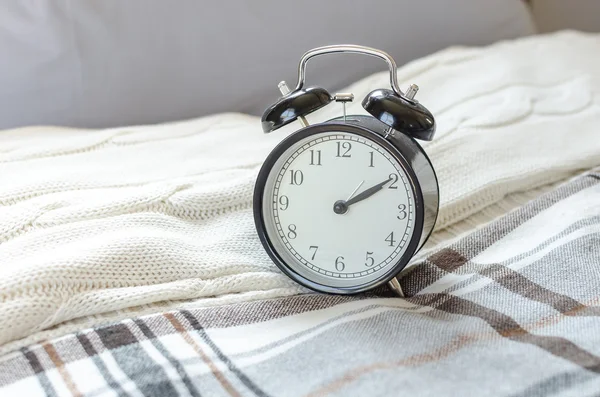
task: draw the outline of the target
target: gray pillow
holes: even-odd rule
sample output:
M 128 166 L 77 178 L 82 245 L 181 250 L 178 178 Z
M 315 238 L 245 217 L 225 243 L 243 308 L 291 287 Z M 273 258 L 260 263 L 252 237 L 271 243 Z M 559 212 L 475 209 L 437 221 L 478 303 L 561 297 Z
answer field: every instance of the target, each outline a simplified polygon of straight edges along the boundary
M 526 6 L 519 0 L 442 0 L 410 1 L 386 0 L 374 1 L 320 0 L 294 1 L 268 0 L 225 0 L 213 2 L 192 0 L 114 0 L 92 1 L 70 0 L 41 0 L 36 2 L 14 1 L 0 3 L 0 128 L 37 124 L 98 127 L 161 122 L 196 117 L 217 112 L 244 112 L 258 114 L 278 97 L 277 83 L 284 78 L 295 85 L 297 63 L 303 52 L 319 45 L 346 43 L 368 45 L 388 51 L 401 64 L 453 44 L 478 45 L 532 33 L 533 29 Z M 336 54 L 335 58 L 319 58 L 309 63 L 307 73 L 308 85 L 319 84 L 333 90 L 386 67 L 379 59 Z

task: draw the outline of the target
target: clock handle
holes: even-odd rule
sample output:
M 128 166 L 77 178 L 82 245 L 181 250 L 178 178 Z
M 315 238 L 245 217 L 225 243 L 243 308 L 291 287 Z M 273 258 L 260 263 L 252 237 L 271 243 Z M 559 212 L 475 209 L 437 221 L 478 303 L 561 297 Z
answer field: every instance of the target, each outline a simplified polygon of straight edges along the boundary
M 397 66 L 393 58 L 388 53 L 374 48 L 357 45 L 332 45 L 315 48 L 305 53 L 300 60 L 298 70 L 298 80 L 295 91 L 301 90 L 304 85 L 305 77 L 306 65 L 309 59 L 321 55 L 337 53 L 351 53 L 367 55 L 377 57 L 384 60 L 388 65 L 390 73 L 390 83 L 393 90 L 396 94 L 407 99 L 412 100 L 417 91 L 412 88 L 405 95 L 399 87 L 397 79 Z

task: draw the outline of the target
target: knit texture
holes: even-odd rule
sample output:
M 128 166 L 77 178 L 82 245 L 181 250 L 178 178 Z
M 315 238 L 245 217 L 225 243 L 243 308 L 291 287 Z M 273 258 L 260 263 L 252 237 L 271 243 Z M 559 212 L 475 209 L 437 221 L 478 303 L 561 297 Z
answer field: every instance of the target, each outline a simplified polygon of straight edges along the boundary
M 172 308 L 211 305 L 303 293 L 303 289 L 279 272 L 263 250 L 254 230 L 251 207 L 253 186 L 262 161 L 278 142 L 299 126 L 293 124 L 273 134 L 262 135 L 259 118 L 238 114 L 221 114 L 190 121 L 160 125 L 99 130 L 82 130 L 42 127 L 0 131 L 0 319 L 0 353 L 36 341 L 107 321 Z M 600 35 L 565 32 L 504 42 L 485 48 L 452 48 L 416 61 L 398 69 L 402 87 L 414 82 L 421 87 L 417 98 L 435 114 L 439 126 L 436 140 L 424 146 L 435 166 L 440 183 L 441 209 L 431 247 L 484 223 L 535 196 L 546 187 L 600 163 L 600 57 Z M 372 89 L 389 86 L 388 73 L 378 73 L 345 89 L 360 99 Z M 313 122 L 339 116 L 342 108 L 334 104 L 308 118 Z M 349 106 L 349 113 L 363 113 L 359 100 Z

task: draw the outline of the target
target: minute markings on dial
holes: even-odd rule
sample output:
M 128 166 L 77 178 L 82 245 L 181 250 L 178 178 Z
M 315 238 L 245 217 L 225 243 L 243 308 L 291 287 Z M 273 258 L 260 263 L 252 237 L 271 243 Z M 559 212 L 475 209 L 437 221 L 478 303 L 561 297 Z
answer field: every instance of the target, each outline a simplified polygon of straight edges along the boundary
M 278 175 L 274 181 L 273 204 L 280 204 L 273 207 L 274 222 L 283 243 L 290 254 L 305 266 L 319 273 L 339 278 L 353 278 L 376 272 L 396 258 L 397 253 L 409 239 L 413 215 L 411 202 L 412 196 L 402 170 L 387 152 L 368 140 L 345 136 L 333 135 L 314 139 L 308 143 L 304 142 L 286 157 L 286 161 L 279 170 Z M 322 241 L 316 240 L 310 241 L 294 239 L 288 242 L 288 225 L 292 223 L 297 224 L 300 229 L 305 230 L 304 236 L 314 237 L 314 232 L 302 229 L 302 222 L 323 222 L 319 218 L 315 218 L 304 210 L 296 208 L 312 201 L 312 193 L 321 179 L 326 176 L 328 167 L 337 166 L 327 161 L 328 157 L 337 155 L 337 143 L 347 140 L 352 140 L 352 157 L 340 161 L 338 167 L 349 165 L 356 168 L 360 164 L 369 170 L 371 156 L 375 157 L 375 165 L 386 169 L 388 162 L 396 169 L 395 179 L 387 178 L 382 186 L 396 182 L 409 196 L 407 208 L 407 223 L 402 222 L 401 230 L 394 227 L 394 246 L 387 245 L 381 236 L 380 244 L 389 248 L 379 253 L 377 246 L 366 246 L 365 249 L 369 249 L 367 254 L 363 250 L 361 259 L 358 253 L 350 253 L 344 249 L 344 245 L 337 248 L 329 246 L 326 239 Z M 298 185 L 290 186 L 290 169 L 304 171 L 304 178 L 302 186 Z M 396 200 L 396 203 L 390 202 L 389 216 L 394 219 L 398 216 L 403 216 Z M 319 162 L 317 149 L 322 151 L 321 159 L 323 167 L 310 167 L 313 171 L 303 167 L 310 165 L 311 155 L 309 148 L 313 154 L 313 165 Z M 342 265 L 334 266 L 336 257 L 343 257 L 344 270 L 340 270 Z M 328 146 L 319 146 L 320 143 L 325 143 L 331 140 L 336 142 L 331 148 L 334 152 L 329 151 Z M 345 153 L 347 146 L 340 144 L 340 157 Z M 329 179 L 329 184 L 321 186 L 335 186 L 336 179 Z M 288 206 L 292 209 L 292 213 L 287 214 L 283 207 Z M 366 191 L 361 192 L 358 186 L 356 197 Z M 353 203 L 366 199 L 366 194 Z M 363 145 L 368 148 L 365 152 L 360 149 Z M 313 203 L 307 205 L 318 205 L 318 200 Z M 370 168 L 374 173 L 377 168 Z M 371 209 L 367 209 L 366 214 L 370 213 Z M 280 200 L 284 195 L 287 199 Z M 285 217 L 279 220 L 279 215 Z M 281 177 L 286 176 L 287 181 Z M 373 156 L 369 150 L 373 150 Z M 375 193 L 369 193 L 369 197 Z M 360 170 L 358 175 L 362 175 Z M 319 246 L 317 251 L 315 246 Z M 374 251 L 374 254 L 368 254 Z M 306 151 L 305 155 L 301 154 Z

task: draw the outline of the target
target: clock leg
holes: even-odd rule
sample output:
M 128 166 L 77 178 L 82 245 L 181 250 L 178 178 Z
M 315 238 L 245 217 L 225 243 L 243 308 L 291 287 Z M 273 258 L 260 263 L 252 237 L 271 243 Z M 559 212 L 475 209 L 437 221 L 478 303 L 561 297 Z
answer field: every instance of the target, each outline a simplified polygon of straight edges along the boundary
M 388 283 L 388 286 L 401 297 L 405 297 L 401 286 L 399 282 L 397 277 L 393 277 Z

